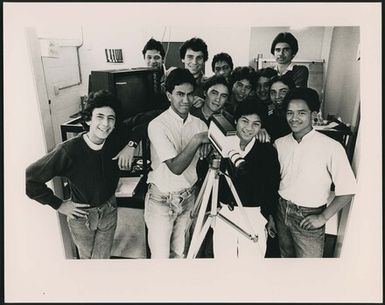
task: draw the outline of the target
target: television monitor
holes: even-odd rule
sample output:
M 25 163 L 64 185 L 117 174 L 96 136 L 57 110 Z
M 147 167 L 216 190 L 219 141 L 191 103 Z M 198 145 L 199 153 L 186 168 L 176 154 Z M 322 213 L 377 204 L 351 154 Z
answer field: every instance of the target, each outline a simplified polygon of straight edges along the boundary
M 134 69 L 114 70 L 92 71 L 89 78 L 89 92 L 106 89 L 115 94 L 118 99 L 121 103 L 122 113 L 122 118 L 125 119 L 142 112 L 158 109 L 161 101 L 160 96 L 160 71 L 152 68 L 138 68 Z

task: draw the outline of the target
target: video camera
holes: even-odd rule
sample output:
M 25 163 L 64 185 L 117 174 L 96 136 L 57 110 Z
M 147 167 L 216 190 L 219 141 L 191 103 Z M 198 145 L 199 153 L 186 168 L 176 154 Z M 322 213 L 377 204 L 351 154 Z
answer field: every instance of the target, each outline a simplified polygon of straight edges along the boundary
M 240 154 L 239 139 L 236 133 L 236 128 L 226 117 L 221 114 L 214 114 L 211 118 L 208 133 L 208 137 L 210 141 L 223 158 L 229 158 L 232 163 L 238 168 L 242 167 L 245 161 Z

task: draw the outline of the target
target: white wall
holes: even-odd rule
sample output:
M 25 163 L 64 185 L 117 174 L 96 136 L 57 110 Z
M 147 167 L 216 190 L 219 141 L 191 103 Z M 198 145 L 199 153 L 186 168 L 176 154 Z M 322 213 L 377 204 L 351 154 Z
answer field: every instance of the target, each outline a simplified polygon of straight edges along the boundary
M 272 42 L 278 33 L 283 32 L 289 32 L 293 34 L 298 41 L 299 49 L 295 59 L 298 60 L 319 60 L 324 59 L 324 48 L 328 49 L 330 46 L 326 38 L 330 27 L 323 27 L 318 27 L 251 27 L 251 40 L 249 54 L 249 62 L 251 66 L 255 67 L 254 57 L 255 59 L 258 54 L 262 54 L 264 59 L 274 59 L 274 57 L 270 51 Z
M 357 59 L 357 55 L 360 42 L 360 27 L 334 27 L 331 47 L 325 89 L 325 103 L 324 114 L 336 114 L 342 118 L 344 122 L 351 124 L 355 119 L 356 114 L 355 111 L 356 103 L 359 102 L 360 76 L 360 63 Z
M 231 55 L 235 66 L 248 64 L 248 52 L 250 41 L 250 27 L 242 26 L 224 26 L 220 27 L 216 26 L 205 27 L 199 26 L 167 26 L 167 24 L 163 24 L 155 26 L 151 26 L 115 24 L 116 23 L 99 25 L 87 23 L 83 25 L 84 43 L 80 51 L 80 59 L 84 83 L 84 92 L 87 93 L 88 81 L 88 76 L 91 70 L 114 69 L 120 69 L 146 66 L 141 52 L 146 42 L 152 37 L 161 41 L 182 42 L 194 37 L 199 37 L 203 39 L 208 46 L 209 57 L 205 66 L 206 76 L 214 75 L 211 68 L 212 57 L 216 54 L 222 52 L 226 52 Z M 121 48 L 123 52 L 124 63 L 120 64 L 111 63 L 107 63 L 105 58 L 104 51 L 105 48 Z M 101 31 L 109 34 L 105 36 L 101 37 Z
M 60 232 L 56 212 L 47 206 L 43 206 L 27 198 L 25 194 L 25 170 L 28 165 L 46 153 L 45 140 L 43 134 L 36 84 L 32 72 L 32 65 L 24 27 L 14 15 L 7 15 L 4 20 L 4 43 L 6 47 L 4 54 L 5 65 L 4 90 L 4 152 L 5 161 L 4 165 L 5 187 L 4 208 L 5 232 L 4 236 L 5 268 L 5 283 L 7 300 L 29 301 L 29 297 L 35 298 L 45 294 L 45 288 L 53 278 L 62 272 L 58 263 L 64 259 L 64 251 L 60 236 Z M 42 272 L 42 266 L 48 271 L 43 278 L 38 276 Z M 34 275 L 33 280 L 27 275 Z

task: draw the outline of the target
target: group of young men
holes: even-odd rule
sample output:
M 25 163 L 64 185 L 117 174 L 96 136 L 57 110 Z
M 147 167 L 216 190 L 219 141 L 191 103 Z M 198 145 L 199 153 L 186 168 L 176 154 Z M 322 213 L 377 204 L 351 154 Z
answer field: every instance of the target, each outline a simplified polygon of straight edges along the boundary
M 215 75 L 207 79 L 203 73 L 209 50 L 203 40 L 195 37 L 185 42 L 180 49 L 180 58 L 185 67 L 164 69 L 165 53 L 161 42 L 150 38 L 142 52 L 147 66 L 160 69 L 162 74 L 162 91 L 170 104 L 155 113 L 144 127 L 150 143 L 151 169 L 148 175 L 148 189 L 145 199 L 144 219 L 148 230 L 147 238 L 152 258 L 184 258 L 190 241 L 191 214 L 202 177 L 198 165 L 215 153 L 208 138 L 208 125 L 213 114 L 221 113 L 235 125 L 238 140 L 235 149 L 245 160 L 245 170 L 230 169 L 234 183 L 247 215 L 258 235 L 258 241 L 261 251 L 257 253 L 251 241 L 235 231 L 231 232 L 218 223 L 214 229 L 214 237 L 203 245 L 213 248 L 214 258 L 251 257 L 265 256 L 267 237 L 278 239 L 281 257 L 323 257 L 326 222 L 350 201 L 356 189 L 355 179 L 342 144 L 312 129 L 312 121 L 321 107 L 317 91 L 307 87 L 308 71 L 306 67 L 294 65 L 290 62 L 298 51 L 298 43 L 291 33 L 279 33 L 273 42 L 271 50 L 277 61 L 276 68 L 257 71 L 249 67 L 234 67 L 231 57 L 226 52 L 214 55 L 211 67 Z M 114 193 L 119 175 L 119 168 L 129 168 L 137 142 L 132 144 L 132 127 L 119 119 L 119 111 L 116 100 L 109 92 L 101 91 L 88 97 L 84 118 L 90 128 L 82 134 L 59 145 L 50 153 L 27 168 L 26 175 L 27 196 L 42 203 L 50 205 L 67 216 L 70 229 L 81 258 L 109 258 L 116 224 L 116 204 Z M 265 124 L 274 107 L 270 100 L 270 79 L 276 75 L 288 75 L 297 86 L 285 92 L 282 109 L 291 132 L 272 141 Z M 68 178 L 71 190 L 71 199 L 62 201 L 45 184 L 56 175 Z M 231 196 L 221 196 L 218 205 L 221 213 L 240 226 L 241 211 L 233 206 Z

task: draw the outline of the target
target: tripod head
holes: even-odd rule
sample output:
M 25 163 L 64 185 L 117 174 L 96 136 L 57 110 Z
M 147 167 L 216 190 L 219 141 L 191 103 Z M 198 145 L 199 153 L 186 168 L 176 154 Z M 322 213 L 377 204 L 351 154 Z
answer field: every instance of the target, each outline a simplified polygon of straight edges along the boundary
M 220 166 L 222 158 L 219 154 L 215 153 L 214 153 L 210 162 L 210 169 L 219 170 L 220 168 Z
M 245 160 L 241 155 L 239 150 L 240 150 L 239 144 L 240 140 L 236 133 L 236 129 L 226 117 L 221 114 L 213 114 L 210 122 L 208 134 L 209 139 L 219 156 L 225 158 L 229 158 L 236 168 L 243 167 Z

